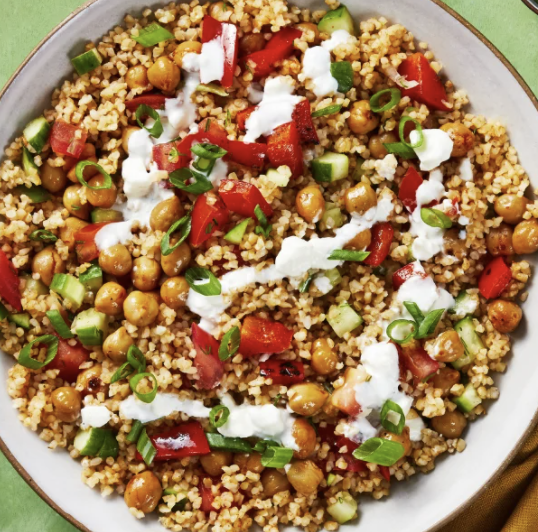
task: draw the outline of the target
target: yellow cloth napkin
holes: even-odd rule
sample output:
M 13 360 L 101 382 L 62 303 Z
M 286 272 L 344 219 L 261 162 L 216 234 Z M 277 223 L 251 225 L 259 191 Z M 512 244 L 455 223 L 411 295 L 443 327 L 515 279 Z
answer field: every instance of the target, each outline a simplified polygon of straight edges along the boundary
M 494 482 L 473 504 L 449 524 L 442 528 L 439 532 L 538 532 L 538 425 L 531 433 L 515 458 L 507 468 Z

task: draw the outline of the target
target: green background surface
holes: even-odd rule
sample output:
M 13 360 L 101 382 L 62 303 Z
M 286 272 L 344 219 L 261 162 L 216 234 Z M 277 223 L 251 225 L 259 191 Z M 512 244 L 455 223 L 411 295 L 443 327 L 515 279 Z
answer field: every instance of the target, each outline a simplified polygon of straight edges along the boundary
M 533 91 L 538 95 L 538 17 L 526 8 L 520 0 L 445 0 L 447 4 L 458 12 L 489 38 L 512 63 L 525 79 Z M 84 2 L 84 0 L 0 0 L 3 8 L 2 27 L 0 34 L 0 86 L 3 86 L 18 66 L 32 49 L 50 30 Z M 75 528 L 58 515 L 32 491 L 14 470 L 4 456 L 0 452 L 0 532 L 76 532 Z

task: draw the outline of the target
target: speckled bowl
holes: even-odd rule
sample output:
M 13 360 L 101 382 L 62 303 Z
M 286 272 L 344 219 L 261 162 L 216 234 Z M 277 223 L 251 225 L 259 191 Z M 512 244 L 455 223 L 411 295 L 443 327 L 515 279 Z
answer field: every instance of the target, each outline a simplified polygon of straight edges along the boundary
M 392 495 L 381 502 L 361 498 L 361 518 L 344 529 L 366 532 L 391 530 L 396 522 L 399 532 L 432 532 L 449 520 L 484 489 L 507 464 L 534 423 L 538 404 L 538 366 L 535 353 L 538 342 L 538 329 L 522 325 L 506 375 L 497 378 L 502 397 L 492 405 L 487 416 L 472 424 L 466 437 L 468 446 L 465 452 L 441 461 L 433 474 L 415 476 L 409 482 L 395 483 Z M 379 0 L 370 3 L 353 0 L 347 4 L 356 20 L 380 14 L 411 29 L 420 40 L 428 42 L 437 57 L 446 67 L 446 72 L 458 87 L 465 88 L 470 95 L 475 112 L 497 118 L 508 126 L 512 141 L 536 188 L 538 184 L 538 140 L 538 103 L 527 86 L 503 56 L 480 34 L 438 0 Z M 142 532 L 162 530 L 156 519 L 134 520 L 120 496 L 105 501 L 97 491 L 89 489 L 80 480 L 80 464 L 70 459 L 65 452 L 50 452 L 45 443 L 21 424 L 6 392 L 0 390 L 0 447 L 22 476 L 48 503 L 81 530 L 88 532 L 115 532 L 128 529 L 132 532 Z M 27 122 L 49 105 L 52 89 L 73 72 L 68 57 L 81 52 L 86 41 L 97 39 L 114 25 L 121 23 L 126 11 L 138 12 L 147 6 L 147 0 L 91 0 L 55 29 L 31 54 L 4 89 L 0 101 L 0 147 L 5 147 Z M 538 291 L 532 288 L 523 309 L 527 317 L 538 310 Z M 0 356 L 0 381 L 5 382 L 13 360 L 7 356 Z M 317 7 L 316 2 L 298 0 L 299 5 Z

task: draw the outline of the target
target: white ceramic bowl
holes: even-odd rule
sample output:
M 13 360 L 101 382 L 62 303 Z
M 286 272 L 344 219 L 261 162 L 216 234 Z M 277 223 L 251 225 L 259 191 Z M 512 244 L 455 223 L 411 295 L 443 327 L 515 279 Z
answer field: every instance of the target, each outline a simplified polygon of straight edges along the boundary
M 391 530 L 396 521 L 400 532 L 431 532 L 452 516 L 484 488 L 499 470 L 505 466 L 532 425 L 538 405 L 538 365 L 535 361 L 535 347 L 538 343 L 538 328 L 522 326 L 506 374 L 497 379 L 501 392 L 501 398 L 492 405 L 487 416 L 472 424 L 466 437 L 468 446 L 465 452 L 439 462 L 433 474 L 415 476 L 408 482 L 394 483 L 393 494 L 381 502 L 362 497 L 360 524 L 349 524 L 345 529 L 369 532 Z M 417 38 L 428 43 L 456 86 L 467 89 L 473 103 L 473 111 L 498 119 L 508 126 L 512 141 L 536 188 L 538 184 L 537 102 L 526 85 L 504 58 L 476 31 L 436 0 L 379 0 L 372 2 L 349 0 L 348 6 L 357 21 L 372 15 L 382 15 L 411 29 Z M 65 452 L 50 452 L 44 442 L 20 424 L 6 392 L 0 389 L 0 446 L 21 474 L 46 501 L 82 530 L 94 532 L 113 532 L 128 529 L 132 532 L 163 530 L 155 519 L 134 520 L 120 496 L 105 501 L 97 491 L 89 489 L 80 480 L 80 464 L 70 459 Z M 51 92 L 65 78 L 72 75 L 72 68 L 67 58 L 81 52 L 84 42 L 97 39 L 115 25 L 121 23 L 126 11 L 137 13 L 147 6 L 147 0 L 95 0 L 79 10 L 60 26 L 36 49 L 4 91 L 0 101 L 0 147 L 6 146 L 28 121 L 49 105 Z M 538 310 L 538 290 L 531 289 L 524 310 L 527 317 Z M 0 357 L 0 382 L 4 383 L 14 359 L 4 355 Z M 300 6 L 320 7 L 321 3 L 298 0 Z

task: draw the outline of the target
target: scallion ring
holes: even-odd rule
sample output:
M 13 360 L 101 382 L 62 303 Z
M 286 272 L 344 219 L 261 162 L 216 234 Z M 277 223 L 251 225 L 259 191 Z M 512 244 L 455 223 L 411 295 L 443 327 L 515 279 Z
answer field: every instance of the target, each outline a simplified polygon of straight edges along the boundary
M 113 186 L 113 182 L 111 176 L 98 164 L 88 160 L 78 162 L 75 169 L 75 173 L 78 180 L 82 185 L 92 190 L 102 190 L 109 189 Z M 83 174 L 84 170 L 88 166 L 92 166 L 96 168 L 103 177 L 104 181 L 103 185 L 99 186 L 90 186 L 86 181 Z
M 415 302 L 404 301 L 403 305 L 404 305 L 413 318 L 415 322 L 416 322 L 418 326 L 423 321 L 424 317 L 423 313 Z
M 136 120 L 140 127 L 144 129 L 149 132 L 151 136 L 155 138 L 159 138 L 162 134 L 164 129 L 162 124 L 160 115 L 156 110 L 149 106 L 145 104 L 140 104 L 135 113 Z M 141 120 L 144 116 L 148 116 L 154 120 L 154 125 L 150 128 L 146 127 Z
M 184 242 L 191 232 L 192 224 L 192 219 L 190 213 L 173 223 L 162 238 L 160 248 L 161 246 L 161 254 L 164 256 L 170 255 L 174 251 Z M 170 239 L 172 234 L 179 230 L 179 238 L 174 245 L 170 246 Z
M 126 378 L 130 376 L 135 370 L 129 362 L 124 362 L 116 371 L 111 378 L 110 384 L 117 382 Z
M 384 146 L 387 151 L 400 157 L 403 159 L 412 159 L 417 158 L 415 151 L 401 142 L 395 143 L 385 143 Z
M 131 345 L 128 350 L 127 355 L 127 361 L 134 369 L 136 371 L 140 373 L 144 372 L 146 368 L 146 359 L 144 355 L 140 349 L 135 345 Z
M 57 337 L 53 335 L 43 335 L 26 344 L 20 352 L 18 359 L 18 363 L 25 367 L 35 370 L 38 370 L 49 364 L 56 356 L 58 349 L 59 341 Z M 47 346 L 47 351 L 46 356 L 43 362 L 39 362 L 31 357 L 31 353 L 32 347 L 37 344 L 43 344 Z
M 203 174 L 193 171 L 188 168 L 181 168 L 171 173 L 168 180 L 176 187 L 188 193 L 191 193 L 195 195 L 199 195 L 208 191 L 213 190 L 213 185 Z M 190 184 L 186 184 L 191 178 L 194 182 Z
M 429 226 L 434 227 L 448 229 L 452 227 L 452 222 L 450 218 L 443 212 L 437 209 L 422 207 L 420 213 L 422 221 Z
M 130 442 L 131 443 L 137 442 L 144 428 L 144 425 L 139 420 L 135 420 L 128 435 L 126 436 L 126 440 Z
M 212 408 L 209 414 L 209 419 L 211 423 L 215 428 L 219 428 L 223 426 L 227 421 L 230 415 L 230 411 L 225 405 L 219 405 Z
M 384 404 L 381 411 L 380 416 L 382 426 L 387 430 L 395 434 L 400 435 L 405 427 L 405 416 L 401 407 L 393 401 L 389 399 Z
M 402 116 L 399 125 L 399 136 L 402 143 L 406 146 L 413 149 L 418 148 L 422 146 L 424 141 L 424 137 L 421 124 L 416 120 L 408 116 Z M 405 126 L 407 122 L 414 122 L 416 129 L 414 130 L 418 133 L 419 137 L 416 143 L 412 143 L 405 140 Z
M 142 457 L 146 465 L 150 466 L 157 453 L 157 452 L 151 440 L 148 436 L 145 428 L 143 428 L 137 442 L 137 450 Z
M 151 403 L 155 398 L 157 394 L 158 388 L 158 383 L 156 378 L 153 374 L 148 372 L 138 373 L 129 379 L 129 384 L 131 389 L 137 398 L 145 403 Z M 145 378 L 147 378 L 153 382 L 153 388 L 151 392 L 142 393 L 137 391 L 138 384 Z
M 386 334 L 390 339 L 398 344 L 404 344 L 411 340 L 415 335 L 417 328 L 416 324 L 414 321 L 402 319 L 398 319 L 390 323 L 386 330 Z
M 220 361 L 224 361 L 235 355 L 239 349 L 241 338 L 239 327 L 235 326 L 226 333 L 223 337 L 220 344 L 218 353 Z
M 44 243 L 55 243 L 58 239 L 52 232 L 42 229 L 33 231 L 30 235 L 30 239 L 34 241 L 40 241 Z
M 444 313 L 446 309 L 436 309 L 428 312 L 424 319 L 421 323 L 416 334 L 416 338 L 419 339 L 425 338 L 429 336 L 434 332 L 436 327 Z
M 191 147 L 191 152 L 197 156 L 206 159 L 216 160 L 225 156 L 228 152 L 224 149 L 216 145 L 209 143 L 201 143 L 195 144 Z
M 405 451 L 404 447 L 401 443 L 394 441 L 375 437 L 367 440 L 352 453 L 354 457 L 365 462 L 372 463 L 388 467 L 392 466 L 405 455 Z
M 261 459 L 261 463 L 264 467 L 273 468 L 282 468 L 291 461 L 294 452 L 293 449 L 282 447 L 268 446 L 264 452 Z
M 73 334 L 60 313 L 57 309 L 53 309 L 46 312 L 46 315 L 49 319 L 55 331 L 64 339 L 69 339 L 74 337 Z
M 339 260 L 359 262 L 365 260 L 371 253 L 367 251 L 358 251 L 338 249 L 332 251 L 328 258 L 330 260 Z
M 200 294 L 207 296 L 217 296 L 221 294 L 221 284 L 217 277 L 209 270 L 201 267 L 194 267 L 188 269 L 185 274 L 185 277 L 191 289 Z
M 339 112 L 343 105 L 339 104 L 333 104 L 335 105 L 330 105 L 328 106 L 313 112 L 311 115 L 313 118 L 330 115 Z
M 388 88 L 380 91 L 373 95 L 370 100 L 370 107 L 373 112 L 378 113 L 382 113 L 391 109 L 395 107 L 400 102 L 401 98 L 401 90 L 394 88 Z M 390 95 L 389 101 L 385 104 L 381 106 L 381 100 L 385 95 Z

